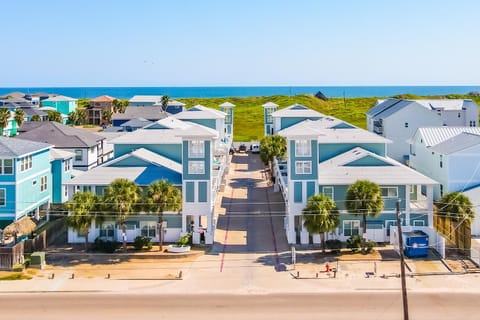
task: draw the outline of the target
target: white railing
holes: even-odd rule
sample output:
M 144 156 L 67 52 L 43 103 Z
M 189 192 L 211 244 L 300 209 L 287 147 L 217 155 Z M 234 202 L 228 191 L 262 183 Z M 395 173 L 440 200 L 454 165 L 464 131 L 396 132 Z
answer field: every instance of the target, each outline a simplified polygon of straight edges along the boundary
M 287 175 L 287 163 L 282 163 L 280 164 L 277 159 L 274 159 L 274 163 L 273 168 L 274 168 L 274 172 L 272 173 L 275 178 L 275 190 L 279 189 L 282 193 L 285 202 L 288 201 L 288 196 Z

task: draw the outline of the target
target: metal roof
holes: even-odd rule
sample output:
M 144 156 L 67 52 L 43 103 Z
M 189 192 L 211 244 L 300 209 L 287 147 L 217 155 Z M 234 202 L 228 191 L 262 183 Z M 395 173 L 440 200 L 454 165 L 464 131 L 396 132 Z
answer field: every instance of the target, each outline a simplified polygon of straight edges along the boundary
M 135 95 L 128 101 L 131 102 L 136 102 L 134 103 L 143 102 L 152 103 L 161 102 L 163 96 L 161 95 Z
M 422 138 L 425 146 L 430 147 L 436 145 L 462 133 L 469 133 L 477 135 L 480 135 L 480 127 L 454 127 L 444 126 L 442 127 L 429 127 L 419 128 L 415 135 L 419 134 Z
M 28 140 L 23 139 L 15 138 L 4 137 L 0 136 L 0 158 L 14 158 L 23 156 L 43 150 L 48 149 L 52 147 L 52 145 L 45 143 Z
M 480 145 L 480 135 L 469 133 L 463 132 L 438 144 L 430 147 L 430 150 L 443 154 L 451 154 L 459 151 L 464 150 L 477 145 Z
M 262 105 L 265 108 L 274 108 L 280 106 L 272 102 L 268 102 Z
M 143 118 L 135 118 L 119 125 L 122 127 L 127 127 L 127 126 L 139 128 L 141 127 L 145 127 L 145 126 L 150 124 L 154 122 L 151 121 Z
M 201 105 L 197 105 L 193 107 L 181 112 L 174 115 L 177 119 L 221 119 L 225 118 L 226 114 L 226 113 L 221 111 L 210 108 Z
M 272 113 L 272 117 L 321 117 L 325 116 L 323 114 L 299 104 L 295 104 L 286 108 L 276 111 Z
M 227 101 L 228 102 L 225 102 L 219 105 L 221 107 L 228 107 L 226 108 L 231 107 L 235 107 L 235 105 Z
M 438 184 L 436 181 L 410 168 L 405 166 L 390 158 L 382 157 L 358 147 L 323 162 L 319 164 L 318 169 L 319 174 L 318 177 L 319 184 L 326 185 L 349 185 L 354 183 L 358 180 L 368 180 L 376 183 L 380 185 L 405 185 L 409 184 L 426 185 Z M 386 165 L 379 164 L 370 166 L 350 165 L 348 164 L 365 157 L 372 157 L 378 159 Z

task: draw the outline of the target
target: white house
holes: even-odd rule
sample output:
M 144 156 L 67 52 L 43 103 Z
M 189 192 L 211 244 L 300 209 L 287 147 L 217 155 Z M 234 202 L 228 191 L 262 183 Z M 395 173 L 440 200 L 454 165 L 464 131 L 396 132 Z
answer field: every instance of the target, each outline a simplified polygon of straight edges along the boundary
M 366 113 L 367 119 L 367 130 L 375 133 L 389 139 L 394 142 L 388 149 L 388 156 L 403 163 L 407 162 L 409 158 L 409 145 L 407 142 L 413 135 L 418 128 L 424 127 L 459 126 L 478 127 L 478 105 L 471 100 L 466 99 L 420 100 L 386 99 L 388 100 L 379 100 L 375 106 Z
M 434 197 L 436 199 L 440 198 L 443 194 L 456 191 L 462 191 L 480 185 L 480 127 L 434 127 L 432 128 L 419 128 L 416 132 L 412 139 L 409 140 L 410 146 L 410 166 L 420 172 L 438 181 L 441 184 L 435 188 Z

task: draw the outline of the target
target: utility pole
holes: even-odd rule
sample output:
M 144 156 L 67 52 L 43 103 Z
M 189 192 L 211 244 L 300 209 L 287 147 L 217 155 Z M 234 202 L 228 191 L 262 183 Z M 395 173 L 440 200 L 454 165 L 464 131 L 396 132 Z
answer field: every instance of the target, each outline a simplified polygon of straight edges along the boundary
M 397 199 L 396 205 L 397 221 L 398 239 L 400 259 L 401 278 L 402 294 L 404 320 L 409 320 L 408 305 L 406 286 L 405 267 L 404 259 L 403 242 L 403 238 L 401 226 L 400 208 L 400 204 L 401 200 Z

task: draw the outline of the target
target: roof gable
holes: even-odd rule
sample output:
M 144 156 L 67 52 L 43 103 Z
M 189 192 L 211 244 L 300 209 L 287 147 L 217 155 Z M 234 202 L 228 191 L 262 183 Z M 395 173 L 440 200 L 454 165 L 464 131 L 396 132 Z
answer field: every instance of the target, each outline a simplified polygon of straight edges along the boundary
M 12 138 L 4 137 L 0 136 L 0 158 L 13 158 L 18 157 L 37 152 L 48 149 L 52 147 L 50 144 L 22 139 L 16 138 Z

